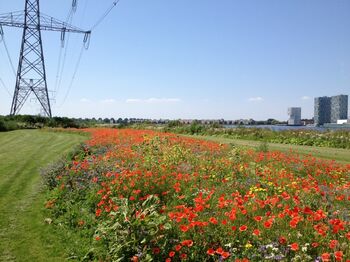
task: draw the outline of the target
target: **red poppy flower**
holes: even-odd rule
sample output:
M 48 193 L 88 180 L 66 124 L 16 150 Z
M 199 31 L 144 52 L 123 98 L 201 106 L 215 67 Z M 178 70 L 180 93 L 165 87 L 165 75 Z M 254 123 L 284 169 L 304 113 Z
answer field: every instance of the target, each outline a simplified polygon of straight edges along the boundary
M 101 209 L 97 209 L 95 214 L 97 218 L 98 217 L 101 215 L 102 210 Z
M 329 244 L 329 247 L 333 249 L 335 249 L 339 242 L 336 240 L 331 240 Z
M 217 248 L 215 252 L 220 255 L 223 255 L 221 254 L 225 251 L 220 247 L 218 248 Z
M 206 253 L 209 255 L 214 255 L 215 254 L 215 250 L 211 248 L 209 249 L 208 249 Z
M 254 219 L 259 222 L 260 221 L 262 220 L 262 217 L 260 216 L 255 216 Z
M 348 238 L 350 241 L 350 232 L 348 232 L 345 234 L 346 238 Z
M 180 259 L 183 260 L 187 258 L 187 254 L 183 253 L 180 255 Z
M 260 235 L 260 230 L 256 229 L 253 231 L 253 235 L 258 236 Z
M 180 230 L 183 232 L 187 232 L 189 230 L 189 226 L 184 225 L 180 225 Z
M 209 222 L 213 224 L 217 224 L 218 223 L 217 219 L 216 219 L 213 217 L 212 216 L 209 220 Z
M 155 247 L 154 249 L 153 247 L 153 253 L 155 254 L 159 254 L 160 252 L 160 248 L 159 247 Z
M 336 261 L 341 261 L 343 256 L 343 252 L 341 251 L 337 251 L 333 253 L 335 254 L 334 255 L 336 259 Z
M 310 245 L 312 245 L 312 247 L 316 248 L 317 246 L 318 248 L 319 244 L 320 243 L 314 242 Z
M 225 259 L 229 257 L 230 255 L 230 253 L 228 252 L 223 252 L 221 255 L 223 259 Z
M 193 245 L 193 241 L 191 240 L 184 240 L 180 243 L 184 246 L 191 247 Z
M 327 262 L 331 261 L 330 258 L 331 257 L 329 253 L 323 253 L 321 256 L 323 262 Z
M 299 247 L 298 243 L 293 243 L 290 245 L 291 249 L 291 250 L 296 251 L 300 248 Z
M 286 244 L 287 240 L 284 236 L 281 236 L 279 239 L 280 244 Z
M 239 230 L 242 231 L 246 231 L 248 227 L 245 225 L 241 225 L 243 226 L 239 227 Z
M 269 220 L 268 220 L 264 222 L 264 227 L 269 229 L 270 227 L 271 229 L 272 224 L 273 223 Z

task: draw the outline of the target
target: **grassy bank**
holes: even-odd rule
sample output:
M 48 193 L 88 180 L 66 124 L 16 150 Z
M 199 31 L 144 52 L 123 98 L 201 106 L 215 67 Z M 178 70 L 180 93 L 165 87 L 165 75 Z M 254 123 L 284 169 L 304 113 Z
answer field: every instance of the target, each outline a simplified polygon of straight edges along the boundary
M 63 254 L 66 253 L 68 248 L 60 238 L 59 232 L 54 232 L 52 228 L 46 225 L 44 213 L 45 193 L 42 189 L 42 184 L 39 172 L 40 168 L 58 159 L 60 155 L 68 152 L 74 146 L 86 139 L 86 137 L 77 134 L 45 132 L 37 130 L 22 130 L 4 133 L 0 133 L 0 244 L 0 261 L 55 261 L 64 259 Z
M 350 163 L 350 150 L 346 149 L 329 148 L 312 146 L 305 146 L 286 144 L 270 143 L 266 143 L 269 150 L 279 151 L 286 152 L 292 151 L 302 155 L 312 155 L 316 157 L 325 159 L 334 160 L 343 163 Z M 213 136 L 186 135 L 186 136 L 195 138 L 199 138 L 217 142 L 222 143 L 232 143 L 238 146 L 253 148 L 257 148 L 263 143 L 259 141 L 254 141 L 238 139 L 217 137 Z

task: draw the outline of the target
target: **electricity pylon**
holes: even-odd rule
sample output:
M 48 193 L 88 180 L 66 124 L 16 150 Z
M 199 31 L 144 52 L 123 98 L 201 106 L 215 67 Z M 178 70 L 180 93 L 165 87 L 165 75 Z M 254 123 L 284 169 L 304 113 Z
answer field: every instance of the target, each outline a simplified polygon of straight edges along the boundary
M 23 33 L 17 73 L 16 82 L 10 114 L 14 115 L 19 112 L 31 93 L 33 93 L 39 102 L 46 116 L 52 117 L 50 102 L 47 85 L 45 65 L 41 33 L 42 30 L 61 32 L 61 41 L 64 42 L 66 32 L 80 33 L 84 33 L 84 43 L 88 42 L 90 37 L 91 31 L 85 31 L 54 18 L 41 13 L 39 9 L 39 0 L 25 0 L 25 11 L 15 12 L 0 15 L 0 34 L 3 38 L 3 26 L 23 28 Z M 77 2 L 74 0 L 73 5 Z

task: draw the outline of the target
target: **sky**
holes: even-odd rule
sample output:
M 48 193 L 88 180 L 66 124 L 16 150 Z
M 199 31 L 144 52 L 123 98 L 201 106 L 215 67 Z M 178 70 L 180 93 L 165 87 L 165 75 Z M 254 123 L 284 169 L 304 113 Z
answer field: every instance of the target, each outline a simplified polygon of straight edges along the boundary
M 74 79 L 74 73 L 82 45 L 83 35 L 71 34 L 67 38 L 66 49 L 61 49 L 60 32 L 42 32 L 47 77 L 53 115 L 73 117 L 127 117 L 163 119 L 232 119 L 251 118 L 259 120 L 270 118 L 286 121 L 288 107 L 302 107 L 302 118 L 313 118 L 314 97 L 350 94 L 350 0 L 344 0 L 185 0 L 169 1 L 161 0 L 122 0 L 92 32 L 89 50 L 84 51 Z M 77 0 L 78 6 L 71 23 L 88 31 L 112 4 L 113 0 Z M 0 84 L 0 114 L 9 115 L 15 83 L 15 78 L 10 66 L 3 43 L 0 43 L 0 77 L 4 84 Z M 65 21 L 72 4 L 72 0 L 47 0 L 40 3 L 41 12 Z M 19 28 L 4 27 L 5 38 L 15 69 L 17 69 L 22 32 Z M 0 1 L 0 14 L 24 9 L 24 0 Z M 35 99 L 29 98 L 20 113 L 39 114 L 41 108 Z M 63 68 L 58 70 L 60 51 Z M 69 88 L 72 79 L 74 84 Z

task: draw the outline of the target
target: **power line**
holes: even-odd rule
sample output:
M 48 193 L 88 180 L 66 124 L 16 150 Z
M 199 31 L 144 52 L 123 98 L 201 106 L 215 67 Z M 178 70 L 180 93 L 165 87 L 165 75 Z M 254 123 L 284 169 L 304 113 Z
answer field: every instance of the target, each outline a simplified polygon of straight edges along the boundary
M 10 64 L 10 66 L 15 77 L 16 77 L 16 71 L 13 64 L 8 48 L 6 42 L 4 35 L 2 35 L 2 41 L 4 45 L 8 59 L 8 60 Z
M 59 107 L 62 107 L 66 100 L 68 96 L 73 85 L 73 83 L 74 81 L 79 68 L 83 53 L 83 52 L 85 49 L 85 45 L 83 44 L 80 51 L 77 63 L 76 64 L 73 74 L 73 75 L 69 84 L 67 91 L 61 104 Z
M 61 64 L 63 49 L 62 45 L 61 44 L 59 53 L 58 64 L 56 74 L 55 84 L 54 89 L 54 94 L 55 92 L 54 96 L 56 96 L 56 92 L 58 91 L 58 85 L 60 73 Z
M 68 36 L 66 41 L 64 37 L 65 33 L 64 32 L 62 36 L 61 34 L 61 39 L 62 43 L 59 54 L 58 65 L 56 75 L 55 85 L 54 92 L 54 98 L 56 97 L 59 89 L 60 89 L 66 60 L 68 47 L 69 46 L 70 34 Z M 73 16 L 76 11 L 77 7 L 77 0 L 72 0 L 72 5 L 66 19 L 65 23 L 67 24 L 71 24 L 73 20 Z M 64 48 L 63 63 L 62 60 L 62 52 Z
M 0 43 L 3 42 L 4 42 L 5 49 L 7 50 L 7 54 L 8 58 L 10 58 L 7 46 L 5 41 L 4 34 L 2 28 L 0 28 Z M 9 90 L 1 77 L 0 78 L 0 82 L 3 87 L 6 91 L 11 98 L 11 94 Z M 10 61 L 9 59 L 11 66 L 12 64 L 12 70 L 14 69 L 13 66 L 11 58 Z
M 0 76 L 0 83 L 1 83 L 3 87 L 6 91 L 10 97 L 12 96 L 9 90 L 6 86 L 4 82 Z
M 62 107 L 65 102 L 72 87 L 81 61 L 84 49 L 86 49 L 85 45 L 83 43 L 83 46 L 81 48 L 77 63 L 75 67 L 74 72 L 69 85 L 65 96 L 60 106 L 58 107 Z M 105 12 L 95 24 L 91 27 L 90 31 L 92 31 L 103 22 L 103 21 L 109 14 L 113 9 L 120 1 L 121 0 L 117 0 L 112 3 L 112 4 Z M 84 9 L 86 8 L 87 2 L 86 4 Z
M 66 62 L 67 52 L 69 44 L 70 37 L 70 33 L 67 38 L 67 40 L 65 44 L 63 59 L 61 68 L 60 69 L 58 85 L 56 91 L 57 93 L 59 89 L 60 89 L 62 81 L 63 74 Z
M 92 27 L 90 31 L 92 31 L 107 17 L 114 7 L 118 4 L 120 0 L 117 0 L 112 3 L 112 4 L 101 17 Z
M 86 12 L 89 0 L 86 0 L 85 3 L 84 7 L 83 8 L 83 12 L 82 13 L 80 26 L 82 26 L 85 19 Z

